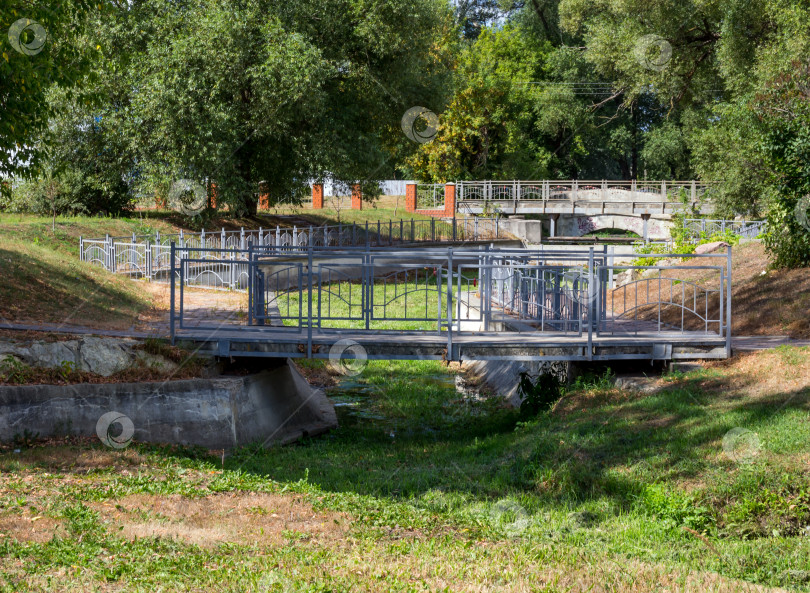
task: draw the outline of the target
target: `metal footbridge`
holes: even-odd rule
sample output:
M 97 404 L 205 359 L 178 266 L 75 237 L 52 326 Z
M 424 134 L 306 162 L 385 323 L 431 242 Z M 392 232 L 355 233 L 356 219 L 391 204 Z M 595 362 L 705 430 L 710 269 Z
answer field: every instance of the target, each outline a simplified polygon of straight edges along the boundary
M 731 354 L 731 250 L 721 254 L 667 256 L 679 265 L 664 265 L 652 256 L 641 255 L 639 265 L 616 265 L 607 249 L 589 247 L 578 251 L 510 249 L 489 247 L 354 247 L 251 245 L 246 249 L 178 249 L 173 243 L 170 249 L 171 307 L 171 339 L 189 343 L 203 353 L 224 357 L 330 358 L 337 343 L 358 345 L 369 359 L 396 359 L 566 361 L 657 360 L 724 358 Z M 246 309 L 241 316 L 190 316 L 185 306 L 189 275 L 215 274 L 227 262 L 241 266 L 246 292 Z M 616 287 L 616 273 L 632 269 L 633 280 Z

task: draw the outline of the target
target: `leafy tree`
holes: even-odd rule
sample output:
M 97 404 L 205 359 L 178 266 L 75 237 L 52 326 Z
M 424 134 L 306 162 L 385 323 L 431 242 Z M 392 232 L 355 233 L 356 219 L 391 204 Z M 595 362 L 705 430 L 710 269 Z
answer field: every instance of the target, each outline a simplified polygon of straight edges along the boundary
M 515 177 L 535 166 L 538 156 L 526 135 L 536 120 L 532 104 L 533 87 L 525 82 L 533 80 L 542 66 L 545 44 L 529 37 L 516 28 L 505 27 L 499 30 L 486 29 L 476 42 L 462 51 L 457 68 L 457 87 L 446 109 L 441 115 L 439 132 L 435 141 L 425 144 L 407 161 L 417 177 L 442 182 L 450 179 Z
M 273 202 L 293 200 L 303 194 L 308 179 L 330 176 L 348 183 L 370 179 L 390 161 L 398 137 L 399 121 L 406 108 L 422 103 L 431 95 L 432 71 L 436 70 L 430 51 L 447 15 L 434 0 L 405 1 L 331 0 L 280 4 L 266 0 L 246 0 L 235 4 L 221 0 L 193 0 L 180 4 L 166 0 L 148 0 L 138 7 L 147 26 L 142 38 L 143 53 L 130 63 L 134 74 L 132 99 L 134 138 L 142 148 L 144 177 L 152 182 L 174 178 L 211 179 L 217 184 L 217 200 L 239 213 L 256 211 L 260 181 Z
M 121 104 L 108 94 L 106 87 L 98 86 L 97 91 L 104 89 L 105 102 L 96 101 L 89 104 L 81 103 L 71 99 L 63 93 L 53 93 L 51 100 L 56 115 L 51 120 L 51 135 L 52 141 L 47 150 L 47 163 L 58 183 L 59 201 L 69 206 L 69 210 L 93 214 L 119 214 L 128 209 L 134 200 L 135 185 L 138 174 L 137 158 L 131 143 L 124 133 L 125 122 L 121 122 L 121 116 L 129 112 L 121 109 Z
M 33 174 L 41 164 L 42 152 L 47 142 L 48 117 L 52 114 L 50 103 L 46 100 L 48 91 L 54 87 L 72 90 L 88 72 L 96 51 L 94 47 L 79 41 L 85 33 L 83 23 L 96 4 L 85 0 L 66 0 L 61 2 L 12 4 L 4 3 L 0 8 L 0 109 L 2 113 L 0 120 L 0 178 Z
M 810 60 L 810 3 L 763 0 L 716 2 L 649 3 L 636 0 L 561 0 L 560 5 L 561 24 L 567 33 L 583 35 L 586 59 L 621 92 L 625 106 L 645 95 L 652 95 L 659 104 L 667 108 L 668 125 L 649 133 L 648 159 L 651 163 L 674 147 L 675 158 L 666 159 L 683 170 L 683 146 L 687 148 L 690 165 L 706 179 L 719 182 L 713 194 L 718 213 L 727 217 L 738 213 L 754 216 L 767 211 L 771 223 L 767 243 L 778 265 L 800 265 L 807 262 L 807 230 L 795 221 L 794 210 L 805 190 L 804 181 L 807 174 L 805 144 L 806 116 L 803 111 L 806 96 L 800 89 L 787 93 L 786 86 L 806 88 L 807 71 L 796 66 Z
M 483 29 L 492 24 L 495 20 L 504 15 L 505 11 L 498 0 L 456 0 L 455 6 L 456 19 L 460 26 L 465 37 L 471 39 L 476 39 Z
M 582 52 L 571 47 L 556 27 L 552 27 L 545 15 L 557 10 L 531 3 L 505 27 L 485 30 L 473 44 L 461 50 L 455 72 L 455 89 L 447 108 L 441 115 L 439 135 L 435 142 L 424 145 L 408 162 L 416 178 L 443 181 L 455 179 L 563 178 L 592 179 L 636 178 L 651 175 L 688 177 L 691 172 L 687 142 L 679 125 L 667 117 L 667 111 L 650 92 L 627 99 L 609 82 L 593 82 L 601 77 Z
M 774 190 L 769 206 L 766 243 L 776 257 L 774 262 L 776 266 L 793 267 L 810 265 L 810 63 L 794 62 L 788 71 L 771 81 L 765 91 L 757 97 L 755 104 L 766 130 L 760 140 L 760 148 L 773 172 Z

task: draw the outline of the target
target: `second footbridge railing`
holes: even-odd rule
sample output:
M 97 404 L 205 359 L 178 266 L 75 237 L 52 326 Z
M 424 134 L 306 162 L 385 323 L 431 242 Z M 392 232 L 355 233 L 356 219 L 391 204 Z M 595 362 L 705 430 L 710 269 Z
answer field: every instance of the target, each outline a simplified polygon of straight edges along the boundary
M 110 272 L 158 281 L 167 281 L 170 264 L 170 244 L 174 243 L 178 257 L 188 250 L 195 250 L 198 259 L 206 260 L 209 264 L 196 266 L 199 274 L 186 274 L 187 284 L 203 288 L 245 289 L 246 254 L 249 246 L 298 249 L 310 246 L 326 248 L 401 246 L 412 244 L 437 243 L 458 244 L 481 241 L 495 241 L 507 238 L 498 218 L 460 218 L 447 221 L 433 219 L 425 220 L 406 219 L 348 224 L 298 227 L 277 227 L 269 229 L 204 231 L 196 233 L 137 235 L 90 239 L 80 238 L 80 260 L 102 266 Z

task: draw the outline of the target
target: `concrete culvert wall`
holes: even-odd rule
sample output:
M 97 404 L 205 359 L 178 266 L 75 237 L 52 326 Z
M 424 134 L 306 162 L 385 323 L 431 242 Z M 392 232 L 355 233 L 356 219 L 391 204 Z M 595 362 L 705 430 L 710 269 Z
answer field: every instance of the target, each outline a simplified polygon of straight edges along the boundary
M 337 419 L 332 405 L 323 392 L 312 388 L 289 360 L 275 368 L 247 376 L 131 384 L 86 384 L 65 386 L 41 385 L 0 387 L 0 441 L 12 441 L 16 435 L 38 435 L 42 437 L 56 437 L 70 435 L 95 436 L 99 419 L 108 412 L 116 412 L 129 418 L 134 428 L 134 441 L 202 446 L 213 449 L 230 448 L 257 442 L 267 444 L 291 442 L 305 436 L 317 435 L 337 426 Z
M 558 377 L 562 382 L 568 382 L 571 378 L 574 371 L 572 364 L 567 362 L 531 362 L 509 361 L 469 361 L 464 363 L 464 368 L 476 382 L 486 386 L 512 406 L 516 408 L 520 406 L 521 398 L 518 389 L 521 372 L 527 372 L 534 377 L 540 374 L 552 374 Z

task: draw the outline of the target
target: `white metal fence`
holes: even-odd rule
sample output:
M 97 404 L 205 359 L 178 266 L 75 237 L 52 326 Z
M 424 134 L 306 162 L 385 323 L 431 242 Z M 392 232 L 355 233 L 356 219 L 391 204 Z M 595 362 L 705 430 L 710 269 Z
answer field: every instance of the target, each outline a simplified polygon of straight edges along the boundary
M 398 246 L 419 243 L 459 243 L 509 238 L 504 233 L 497 218 L 477 218 L 473 219 L 456 219 L 446 222 L 434 219 L 424 220 L 393 220 L 359 224 L 345 224 L 303 227 L 239 230 L 212 232 L 142 235 L 96 239 L 80 238 L 80 260 L 102 266 L 110 272 L 156 281 L 168 281 L 171 268 L 171 243 L 176 246 L 175 265 L 191 250 L 195 251 L 194 262 L 184 264 L 184 281 L 186 285 L 204 288 L 242 290 L 246 289 L 247 271 L 241 261 L 251 246 L 261 247 L 265 246 L 293 250 L 310 246 L 321 248 Z
M 767 221 L 726 220 L 718 219 L 686 219 L 684 222 L 684 228 L 689 236 L 693 239 L 697 240 L 730 232 L 743 238 L 754 239 L 759 237 L 765 233 L 767 229 Z
M 413 181 L 399 180 L 383 180 L 378 182 L 380 189 L 382 195 L 393 196 L 404 196 L 406 192 L 406 185 L 410 183 L 414 183 Z M 328 197 L 345 196 L 350 195 L 350 189 L 342 185 L 330 182 L 324 182 L 324 196 Z
M 694 181 L 621 181 L 554 180 L 516 181 L 465 181 L 456 183 L 458 201 L 471 200 L 491 201 L 496 200 L 563 200 L 594 199 L 606 201 L 617 198 L 626 199 L 629 193 L 633 200 L 649 199 L 675 201 L 685 197 L 694 202 L 711 188 L 711 184 Z

